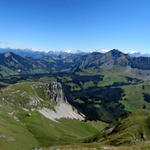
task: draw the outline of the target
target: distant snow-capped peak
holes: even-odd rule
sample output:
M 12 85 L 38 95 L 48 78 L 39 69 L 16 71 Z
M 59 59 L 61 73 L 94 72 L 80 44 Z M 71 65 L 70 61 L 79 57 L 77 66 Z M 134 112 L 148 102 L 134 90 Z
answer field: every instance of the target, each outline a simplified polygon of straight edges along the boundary
M 133 51 L 129 51 L 128 54 L 129 55 L 132 57 L 141 57 L 139 56 L 146 57 L 150 57 L 150 53 L 143 52 Z
M 132 57 L 141 57 L 139 56 L 144 57 L 150 57 L 150 53 L 144 52 L 140 52 L 135 50 L 131 50 L 129 51 L 121 51 L 126 54 L 127 54 Z M 90 53 L 95 52 L 106 53 L 110 51 L 111 50 L 105 49 L 94 49 L 96 50 L 91 50 Z
M 105 49 L 94 49 L 96 50 L 91 50 L 90 53 L 96 52 L 105 53 L 109 52 L 111 50 Z
M 132 50 L 127 53 L 129 54 L 133 54 L 138 53 L 140 52 Z
M 85 53 L 85 51 L 80 50 L 76 50 L 69 49 L 65 50 L 66 53 L 70 53 L 74 54 L 81 53 Z

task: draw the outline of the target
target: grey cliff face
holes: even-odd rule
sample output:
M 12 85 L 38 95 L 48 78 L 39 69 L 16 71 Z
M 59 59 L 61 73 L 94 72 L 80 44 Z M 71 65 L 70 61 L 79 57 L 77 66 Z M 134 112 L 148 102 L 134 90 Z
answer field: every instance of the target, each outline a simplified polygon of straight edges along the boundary
M 61 83 L 57 82 L 51 82 L 49 85 L 48 96 L 49 96 L 51 100 L 55 101 L 56 103 L 65 102 L 66 100 L 65 96 L 63 92 Z

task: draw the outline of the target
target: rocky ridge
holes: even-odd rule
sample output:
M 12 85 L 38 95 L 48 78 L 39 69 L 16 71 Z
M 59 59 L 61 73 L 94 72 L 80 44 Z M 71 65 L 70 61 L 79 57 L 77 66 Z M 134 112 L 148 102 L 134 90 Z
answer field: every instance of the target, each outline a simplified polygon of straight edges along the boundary
M 58 82 L 51 82 L 49 85 L 49 87 L 47 91 L 47 93 L 51 100 L 57 104 L 54 106 L 54 110 L 47 108 L 44 107 L 38 111 L 46 117 L 54 121 L 56 121 L 56 119 L 65 118 L 76 119 L 80 120 L 84 120 L 84 116 L 81 114 L 79 114 L 75 108 L 73 109 L 71 105 L 68 103 L 66 98 L 62 89 L 62 85 Z

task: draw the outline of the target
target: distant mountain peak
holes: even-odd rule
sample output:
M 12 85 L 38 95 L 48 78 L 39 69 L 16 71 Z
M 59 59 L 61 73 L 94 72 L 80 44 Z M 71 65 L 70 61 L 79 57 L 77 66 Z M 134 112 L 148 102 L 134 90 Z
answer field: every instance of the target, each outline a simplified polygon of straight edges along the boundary
M 106 53 L 106 55 L 109 54 L 113 55 L 111 56 L 119 57 L 127 55 L 126 54 L 122 52 L 117 49 L 114 49 Z
M 108 52 L 109 54 L 109 52 L 114 53 L 122 53 L 122 54 L 124 53 L 117 49 L 113 49 Z

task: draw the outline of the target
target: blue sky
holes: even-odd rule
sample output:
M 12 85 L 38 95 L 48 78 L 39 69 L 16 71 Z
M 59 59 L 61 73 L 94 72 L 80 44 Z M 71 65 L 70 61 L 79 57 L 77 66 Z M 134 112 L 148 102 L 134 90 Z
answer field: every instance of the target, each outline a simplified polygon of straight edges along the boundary
M 33 48 L 45 50 L 62 50 L 71 49 L 75 50 L 78 49 L 82 50 L 103 49 L 111 49 L 115 48 L 128 51 L 132 50 L 150 52 L 150 0 L 0 0 L 0 47 L 25 48 Z

